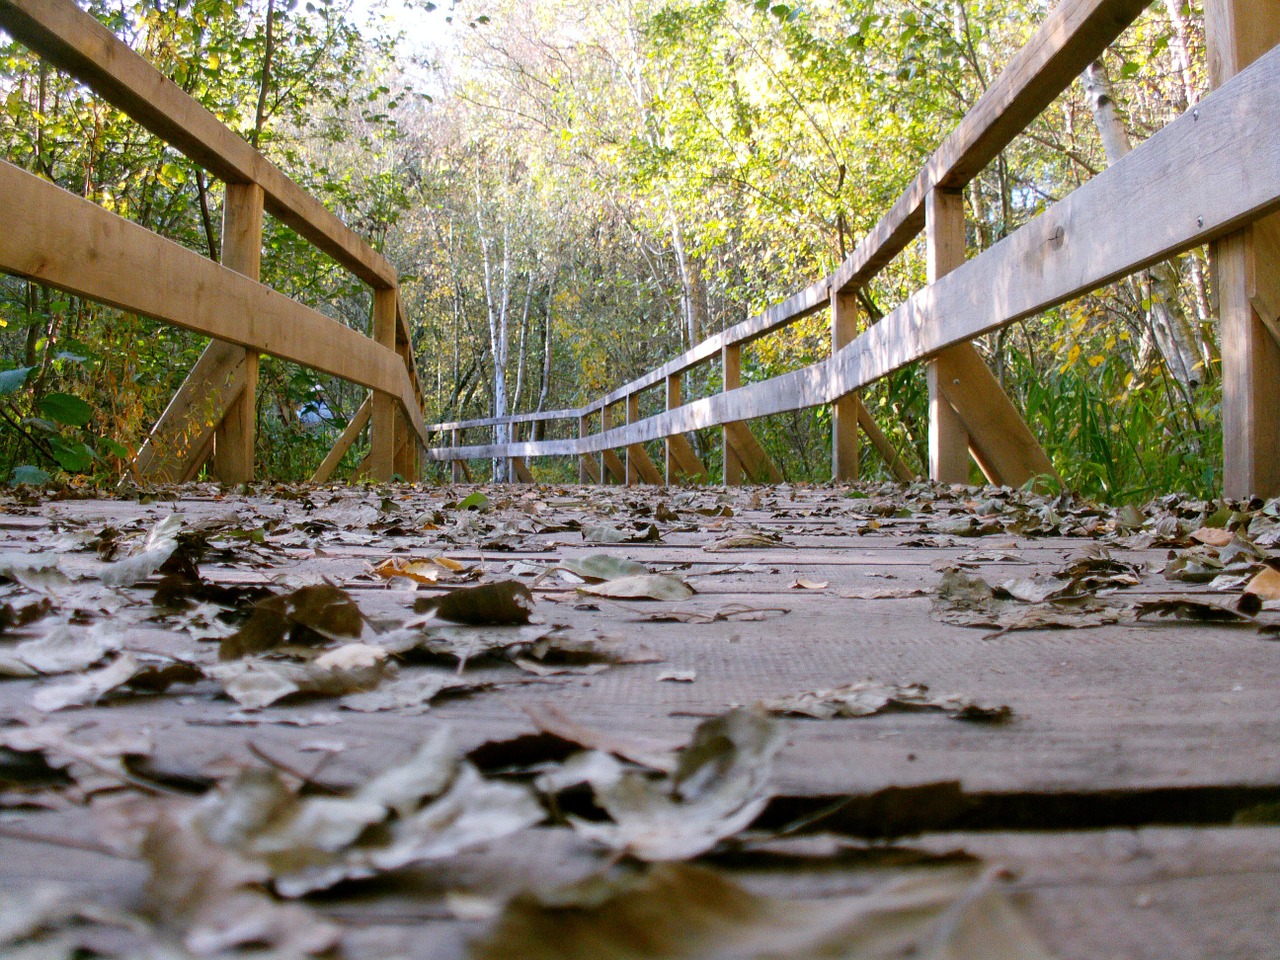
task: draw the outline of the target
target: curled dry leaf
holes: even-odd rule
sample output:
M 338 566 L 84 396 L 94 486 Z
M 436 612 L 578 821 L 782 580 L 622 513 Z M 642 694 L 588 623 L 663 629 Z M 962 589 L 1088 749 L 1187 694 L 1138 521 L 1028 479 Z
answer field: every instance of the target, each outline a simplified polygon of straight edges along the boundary
M 1255 595 L 1264 601 L 1271 601 L 1280 600 L 1280 572 L 1273 564 L 1278 561 L 1271 561 L 1247 583 L 1244 589 L 1245 593 Z
M 88 630 L 74 628 L 67 621 L 58 621 L 50 624 L 44 636 L 22 642 L 9 649 L 0 649 L 0 676 L 29 677 L 77 672 L 97 663 L 121 647 L 120 632 L 104 622 Z
M 1224 624 L 1252 624 L 1256 622 L 1252 616 L 1244 613 L 1214 604 L 1190 598 L 1173 598 L 1139 603 L 1135 609 L 1135 618 L 1140 620 L 1152 616 L 1163 619 Z
M 289 594 L 272 596 L 257 602 L 248 620 L 236 633 L 222 641 L 219 652 L 220 659 L 228 660 L 268 651 L 287 642 L 302 645 L 319 645 L 361 638 L 366 624 L 357 604 L 344 590 L 327 583 L 300 587 Z
M 471 660 L 489 656 L 510 656 L 554 632 L 557 627 L 541 625 L 509 626 L 454 626 L 432 621 L 409 626 L 378 638 L 379 646 L 391 653 L 404 658 L 423 659 L 440 658 L 456 663 L 460 673 Z
M 457 623 L 475 625 L 515 625 L 528 623 L 533 609 L 533 597 L 529 587 L 517 581 L 508 580 L 471 587 L 456 588 L 439 597 L 422 598 L 415 603 L 415 613 L 433 613 L 441 619 Z
M 954 719 L 1002 723 L 1012 715 L 1009 706 L 983 706 L 970 698 L 957 694 L 941 696 L 930 694 L 927 686 L 920 684 L 885 684 L 866 681 L 831 689 L 808 692 L 763 701 L 762 706 L 772 714 L 805 716 L 820 719 L 862 717 L 895 710 L 934 710 L 944 712 Z
M 741 533 L 722 538 L 702 548 L 707 552 L 716 552 L 745 549 L 763 549 L 774 548 L 787 545 L 781 538 L 759 533 Z
M 620 639 L 597 634 L 568 633 L 557 631 L 535 641 L 524 655 L 515 657 L 514 662 L 523 669 L 542 676 L 564 673 L 596 673 L 616 664 L 661 662 L 664 658 L 644 645 L 633 649 Z
M 205 836 L 265 870 L 280 893 L 292 897 L 329 887 L 344 880 L 363 878 L 416 863 L 452 857 L 467 849 L 495 841 L 541 821 L 545 814 L 530 792 L 523 787 L 484 779 L 472 765 L 459 759 L 446 730 L 438 732 L 404 763 L 387 769 L 350 794 L 337 796 L 301 796 L 273 769 L 252 769 L 202 798 L 190 819 Z
M 605 752 L 637 764 L 667 773 L 674 773 L 678 765 L 674 751 L 678 745 L 623 737 L 588 727 L 574 720 L 553 704 L 544 701 L 525 705 L 521 708 L 540 731 L 568 741 L 588 750 Z
M 142 894 L 141 914 L 161 930 L 175 936 L 196 956 L 220 956 L 239 947 L 266 946 L 280 950 L 286 957 L 326 952 L 338 942 L 339 930 L 304 905 L 278 902 L 260 887 L 271 875 L 265 865 L 211 840 L 192 819 L 193 805 L 173 800 L 157 801 L 132 798 L 98 808 L 101 827 L 108 841 L 143 860 L 150 872 Z
M 863 895 L 789 901 L 753 894 L 716 871 L 683 864 L 664 864 L 644 869 L 599 876 L 541 897 L 523 896 L 512 901 L 489 932 L 471 946 L 471 960 L 600 960 L 657 960 L 664 957 L 685 960 L 813 960 L 886 960 L 908 956 L 926 960 L 1007 960 L 1051 960 L 992 878 L 967 867 L 921 870 L 882 884 Z
M 682 579 L 672 574 L 657 574 L 650 573 L 623 577 L 599 583 L 579 587 L 579 592 L 615 599 L 646 599 L 666 601 L 678 601 L 687 599 L 694 595 L 694 590 Z
M 713 848 L 722 840 L 745 829 L 762 812 L 770 797 L 767 787 L 773 758 L 783 741 L 777 724 L 760 711 L 739 708 L 699 725 L 689 746 L 680 754 L 675 773 L 654 780 L 637 771 L 626 771 L 612 783 L 592 784 L 596 801 L 613 820 L 610 824 L 571 819 L 574 828 L 589 839 L 647 861 L 690 859 Z
M 208 675 L 222 684 L 224 691 L 244 707 L 255 709 L 265 707 L 294 694 L 338 696 L 375 689 L 384 678 L 396 675 L 397 668 L 385 648 L 364 644 L 349 644 L 329 651 L 312 661 L 301 663 L 257 657 L 230 661 L 205 668 Z
M 110 587 L 127 587 L 146 579 L 159 570 L 174 554 L 178 547 L 178 533 L 184 525 L 183 519 L 174 513 L 160 521 L 150 532 L 141 550 L 131 556 L 107 565 L 101 573 L 101 582 Z
M 790 589 L 811 590 L 817 591 L 825 589 L 829 586 L 829 581 L 815 581 L 804 579 L 797 579 L 790 585 Z

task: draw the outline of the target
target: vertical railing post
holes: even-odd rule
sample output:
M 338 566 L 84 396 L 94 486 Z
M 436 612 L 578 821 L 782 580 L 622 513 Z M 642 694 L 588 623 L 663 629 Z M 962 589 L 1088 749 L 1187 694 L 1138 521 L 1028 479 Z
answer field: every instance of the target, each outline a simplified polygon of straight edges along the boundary
M 243 483 L 253 480 L 256 413 L 256 389 L 258 378 L 259 354 L 255 351 L 236 348 L 244 354 L 244 386 L 229 408 L 215 432 L 213 454 L 213 472 L 223 483 Z M 222 228 L 222 264 L 254 280 L 260 280 L 264 200 L 264 190 L 257 183 L 227 183 Z
M 633 486 L 640 482 L 640 471 L 637 461 L 637 452 L 633 449 L 634 445 L 628 444 L 625 455 L 626 473 L 626 486 Z M 639 420 L 639 394 L 632 393 L 627 395 L 624 401 L 625 411 L 625 422 L 629 425 Z
M 463 468 L 462 461 L 456 459 L 450 460 L 452 482 L 459 483 L 463 481 Z M 451 432 L 452 447 L 457 448 L 462 446 L 463 432 L 461 428 L 454 428 Z
M 578 464 L 578 480 L 579 484 L 587 484 L 590 474 L 588 466 L 588 456 L 580 452 Z M 585 439 L 589 434 L 589 418 L 586 414 L 578 417 L 578 435 L 580 439 Z
M 1273 214 L 1217 241 L 1211 248 L 1217 275 L 1223 391 L 1224 493 L 1232 498 L 1273 497 L 1280 494 L 1280 350 L 1277 338 L 1277 319 L 1265 305 L 1280 303 L 1280 262 L 1263 252 L 1280 249 L 1280 214 Z M 1280 42 L 1280 20 L 1273 0 L 1206 0 L 1204 10 L 1211 86 L 1218 87 Z
M 926 366 L 929 394 L 929 475 L 935 481 L 945 483 L 969 483 L 969 435 L 964 423 L 944 395 L 938 380 L 939 368 L 935 362 L 928 362 Z M 965 224 L 962 192 L 934 187 L 927 195 L 925 207 L 928 280 L 931 284 L 963 263 L 965 259 Z
M 682 406 L 682 374 L 677 371 L 667 376 L 665 382 L 665 410 L 670 411 Z M 679 474 L 679 466 L 676 458 L 674 437 L 666 437 L 664 441 L 664 477 L 666 485 L 672 485 L 677 482 Z
M 732 445 L 730 438 L 731 429 L 729 425 L 722 425 L 722 447 L 723 483 L 727 486 L 741 485 L 743 481 L 743 465 Z M 725 393 L 741 386 L 741 345 L 736 343 L 723 346 L 721 352 L 722 378 L 722 389 Z
M 832 430 L 832 474 L 835 481 L 851 481 L 859 478 L 858 393 L 849 393 L 835 400 L 831 406 Z M 857 307 L 856 294 L 832 290 L 830 300 L 831 349 L 833 355 L 857 336 Z
M 395 470 L 397 401 L 393 396 L 374 390 L 371 425 L 371 448 L 367 463 L 368 475 L 375 481 L 390 481 Z M 396 318 L 397 294 L 394 288 L 374 289 L 373 298 L 373 339 L 381 345 L 393 350 L 396 346 Z

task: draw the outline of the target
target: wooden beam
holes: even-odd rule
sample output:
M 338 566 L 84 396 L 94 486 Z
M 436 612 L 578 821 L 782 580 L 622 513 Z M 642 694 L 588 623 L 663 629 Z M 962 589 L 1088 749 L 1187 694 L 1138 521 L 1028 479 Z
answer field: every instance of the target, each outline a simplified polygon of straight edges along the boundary
M 152 232 L 0 160 L 0 193 L 11 206 L 0 234 L 0 271 L 30 278 L 74 294 L 291 361 L 396 396 L 424 443 L 428 438 L 402 359 L 357 331 Z
M 965 425 L 947 398 L 939 381 L 941 372 L 935 360 L 927 363 L 929 418 L 929 475 L 934 482 L 967 484 L 969 480 L 969 435 Z M 926 198 L 926 247 L 928 278 L 930 284 L 965 262 L 966 247 L 963 196 L 959 191 L 933 189 Z
M 166 407 L 133 460 L 133 468 L 138 476 L 162 482 L 182 482 L 194 476 L 212 451 L 214 432 L 235 398 L 243 392 L 245 373 L 245 351 L 240 346 L 213 339 L 208 345 Z
M 665 465 L 665 482 L 670 485 L 676 484 L 682 476 L 690 480 L 709 480 L 709 473 L 692 446 L 684 435 L 677 433 L 664 439 Z M 682 406 L 682 373 L 676 372 L 666 376 L 666 408 L 668 412 Z
M 531 484 L 535 482 L 534 478 L 530 471 L 524 458 L 522 457 L 511 457 L 512 472 L 517 482 Z
M 266 210 L 373 287 L 395 287 L 397 275 L 385 258 L 251 146 L 90 15 L 68 0 L 0 0 L 0 27 L 51 64 L 79 79 L 109 102 L 226 183 L 257 183 L 265 190 Z
M 373 480 L 382 482 L 391 481 L 395 468 L 396 434 L 395 400 L 391 394 L 374 390 L 371 420 L 371 445 L 368 463 L 368 474 Z M 395 290 L 374 291 L 372 313 L 373 341 L 395 354 Z
M 856 392 L 836 399 L 831 405 L 832 437 L 832 476 L 835 481 L 854 481 L 859 479 L 858 419 L 861 402 Z M 855 294 L 832 292 L 830 303 L 830 329 L 832 354 L 837 352 L 857 336 L 858 303 Z
M 601 482 L 607 482 L 610 476 L 616 483 L 625 484 L 627 479 L 627 472 L 626 467 L 613 448 L 606 447 L 601 449 L 602 471 Z M 612 430 L 612 415 L 610 407 L 606 406 L 600 410 L 602 421 L 602 433 Z M 622 446 L 626 446 L 625 442 Z
M 597 456 L 583 454 L 578 457 L 578 484 L 601 483 L 600 465 Z M 578 434 L 580 439 L 585 439 L 590 434 L 589 417 L 585 415 L 578 417 Z
M 722 483 L 727 486 L 741 485 L 743 481 L 743 464 L 731 439 L 732 428 L 727 423 L 722 425 Z M 741 386 L 741 346 L 737 344 L 725 344 L 721 350 L 722 382 L 722 393 L 727 394 Z
M 858 422 L 863 432 L 886 464 L 891 473 L 899 482 L 909 483 L 918 479 L 917 473 L 907 462 L 900 452 L 894 447 L 875 421 L 865 404 L 859 397 L 856 402 Z
M 781 483 L 785 480 L 780 471 L 750 430 L 745 422 L 733 422 L 724 425 L 727 442 L 746 475 L 755 483 Z
M 256 393 L 259 359 L 258 352 L 235 346 L 243 354 L 244 374 L 242 389 L 232 402 L 215 433 L 213 453 L 213 472 L 218 479 L 227 484 L 247 483 L 253 479 L 256 423 Z M 263 189 L 255 184 L 227 183 L 224 202 L 221 249 L 221 261 L 224 266 L 254 281 L 260 280 L 263 222 Z
M 465 461 L 454 459 L 451 463 L 451 476 L 452 482 L 457 483 L 462 482 L 463 476 L 463 470 L 465 466 Z M 457 447 L 462 446 L 463 429 L 459 428 L 455 428 L 451 432 L 452 447 Z
M 370 419 L 372 406 L 372 397 L 369 396 L 362 402 L 325 458 L 310 478 L 310 483 L 324 483 L 328 481 Z
M 658 485 L 664 481 L 642 444 L 629 444 L 626 449 L 627 484 L 632 485 L 639 482 Z M 632 394 L 626 398 L 626 415 L 628 424 L 639 421 L 639 394 Z
M 825 404 L 907 365 L 1057 305 L 1196 246 L 1221 238 L 1280 208 L 1280 57 L 1273 50 L 1123 158 L 989 249 L 911 297 L 827 361 L 729 392 L 684 403 L 679 409 L 580 440 L 520 444 L 512 452 L 519 455 L 577 454 Z M 489 456 L 488 447 L 469 448 L 468 456 Z
M 1224 493 L 1231 498 L 1272 497 L 1280 494 L 1280 345 L 1273 334 L 1280 297 L 1280 263 L 1273 258 L 1280 245 L 1280 213 L 1264 219 L 1220 240 L 1211 251 L 1217 272 L 1223 391 Z M 1211 84 L 1218 88 L 1280 43 L 1280 20 L 1273 1 L 1265 0 L 1205 0 L 1205 21 Z

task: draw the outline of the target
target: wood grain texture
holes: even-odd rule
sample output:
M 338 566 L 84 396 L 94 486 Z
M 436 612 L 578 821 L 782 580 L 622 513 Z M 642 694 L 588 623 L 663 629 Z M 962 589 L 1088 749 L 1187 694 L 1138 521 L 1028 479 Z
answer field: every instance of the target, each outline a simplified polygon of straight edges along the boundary
M 395 396 L 421 438 L 426 442 L 425 428 L 405 366 L 398 355 L 357 332 L 258 283 L 7 163 L 0 162 L 0 192 L 14 207 L 0 236 L 0 271 L 31 278 L 81 296 L 264 353 L 268 353 Z
M 929 477 L 937 483 L 968 483 L 970 436 L 965 424 L 948 399 L 941 382 L 945 375 L 938 367 L 938 357 L 927 361 Z M 927 193 L 925 207 L 927 280 L 932 284 L 964 263 L 966 258 L 965 220 L 963 195 L 958 191 L 935 187 Z
M 832 476 L 836 481 L 855 480 L 860 476 L 859 463 L 858 426 L 860 399 L 856 392 L 834 400 L 831 406 L 832 452 Z M 855 294 L 834 292 L 830 299 L 831 350 L 833 354 L 855 339 L 857 332 L 859 307 Z

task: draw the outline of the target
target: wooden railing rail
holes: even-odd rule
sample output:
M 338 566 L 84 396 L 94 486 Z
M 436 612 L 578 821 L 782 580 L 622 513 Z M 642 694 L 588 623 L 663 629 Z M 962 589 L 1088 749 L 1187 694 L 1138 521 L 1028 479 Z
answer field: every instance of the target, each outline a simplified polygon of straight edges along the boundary
M 726 482 L 754 456 L 760 473 L 768 474 L 744 427 L 751 418 L 849 401 L 843 420 L 855 419 L 900 476 L 900 462 L 857 399 L 856 391 L 908 363 L 928 362 L 931 393 L 930 475 L 939 480 L 966 480 L 968 453 L 993 482 L 1020 484 L 1053 469 L 1038 443 L 970 344 L 972 338 L 1036 313 L 1196 245 L 1214 241 L 1237 262 L 1238 343 L 1223 343 L 1227 494 L 1280 494 L 1280 418 L 1263 413 L 1263 403 L 1280 404 L 1280 357 L 1273 334 L 1280 328 L 1280 265 L 1264 262 L 1260 252 L 1280 249 L 1280 229 L 1262 218 L 1280 205 L 1280 55 L 1274 51 L 1126 157 L 1000 243 L 967 262 L 964 258 L 963 213 L 958 192 L 1114 40 L 1146 6 L 1138 0 L 1063 0 L 933 156 L 884 218 L 832 275 L 577 411 L 556 411 L 565 419 L 579 417 L 578 439 L 463 446 L 457 424 L 452 446 L 427 451 L 433 461 L 576 454 L 583 458 L 580 479 L 604 479 L 605 469 L 591 470 L 591 455 L 638 449 L 645 441 L 667 440 L 669 468 L 673 443 L 692 430 L 721 426 L 725 435 Z M 830 360 L 747 387 L 734 382 L 741 345 L 830 305 L 834 346 Z M 1280 40 L 1280 26 L 1263 0 L 1209 0 L 1206 12 L 1216 82 L 1222 83 Z M 923 230 L 928 234 L 930 285 L 850 341 L 855 293 Z M 720 354 L 726 391 L 681 405 L 679 374 Z M 609 408 L 622 401 L 633 411 L 637 394 L 667 381 L 668 411 L 614 427 Z M 839 447 L 857 439 L 847 421 L 833 443 L 834 474 L 846 478 L 857 453 Z M 600 433 L 587 433 L 587 416 L 602 412 Z
M 252 479 L 254 422 L 243 411 L 253 406 L 257 351 L 269 353 L 374 389 L 374 450 L 365 466 L 371 477 L 389 479 L 394 471 L 417 473 L 417 455 L 430 438 L 421 417 L 422 397 L 396 272 L 384 257 L 259 152 L 71 0 L 0 0 L 0 28 L 76 79 L 227 184 L 222 267 L 6 164 L 0 174 L 4 195 L 21 205 L 20 226 L 1 238 L 0 270 L 36 279 L 84 296 L 216 337 L 134 460 L 138 472 L 168 479 L 189 479 L 211 455 L 220 478 L 231 483 Z M 263 210 L 280 220 L 374 290 L 374 339 L 257 285 Z M 139 282 L 121 286 L 99 266 L 106 263 L 159 285 L 161 275 L 174 283 L 165 290 L 144 290 Z M 327 458 L 314 479 L 325 479 L 341 456 Z M 76 222 L 50 223 L 54 211 Z M 92 222 L 100 232 L 81 229 Z

